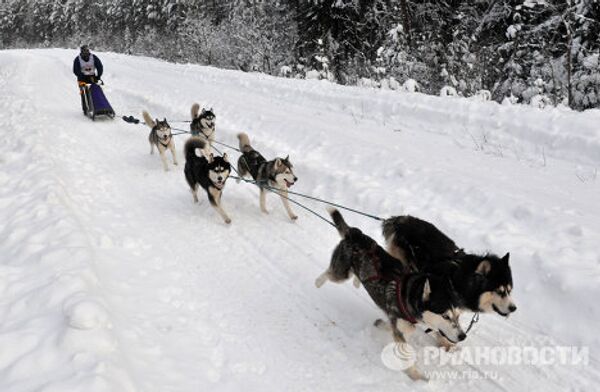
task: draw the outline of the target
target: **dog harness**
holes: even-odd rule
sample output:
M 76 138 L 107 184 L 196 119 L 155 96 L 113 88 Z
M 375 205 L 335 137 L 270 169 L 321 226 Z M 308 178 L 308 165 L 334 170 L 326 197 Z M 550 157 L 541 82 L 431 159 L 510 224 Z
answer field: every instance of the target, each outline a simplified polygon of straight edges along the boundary
M 404 282 L 407 275 L 411 273 L 410 269 L 405 267 L 402 272 L 392 279 L 396 287 L 396 295 L 395 295 L 398 307 L 404 319 L 412 324 L 416 324 L 418 322 L 411 312 L 408 309 L 408 305 L 403 294 Z M 377 247 L 375 244 L 367 254 L 372 261 L 372 268 L 375 273 L 371 276 L 365 279 L 368 283 L 369 281 L 384 280 L 383 276 L 381 274 L 381 263 L 377 253 Z
M 404 319 L 412 324 L 417 324 L 417 321 L 413 315 L 408 311 L 408 307 L 407 303 L 404 298 L 402 291 L 403 287 L 404 275 L 403 275 L 395 279 L 396 285 L 396 296 L 399 309 Z
M 209 135 L 205 135 L 207 134 L 205 132 L 201 130 L 201 132 L 208 141 L 210 139 L 208 138 L 214 134 L 214 127 Z
M 275 181 L 274 176 L 270 175 L 267 179 L 263 180 L 258 180 L 259 175 L 264 169 L 268 162 L 257 150 L 253 150 L 246 152 L 242 153 L 242 157 L 244 158 L 244 162 L 253 179 L 255 179 L 257 186 L 268 185 L 269 180 Z
M 214 127 L 212 130 L 210 134 L 208 135 L 203 131 L 203 127 L 202 129 L 201 127 L 200 132 L 208 141 L 210 139 L 208 138 L 214 134 Z
M 158 139 L 158 141 L 162 146 L 166 148 L 168 147 L 172 137 L 172 135 L 169 135 L 167 139 L 167 143 L 165 144 L 162 143 L 161 139 Z
M 169 142 L 166 143 L 168 144 L 163 144 L 159 139 L 159 142 L 163 147 L 168 148 L 170 142 L 170 138 L 169 137 Z

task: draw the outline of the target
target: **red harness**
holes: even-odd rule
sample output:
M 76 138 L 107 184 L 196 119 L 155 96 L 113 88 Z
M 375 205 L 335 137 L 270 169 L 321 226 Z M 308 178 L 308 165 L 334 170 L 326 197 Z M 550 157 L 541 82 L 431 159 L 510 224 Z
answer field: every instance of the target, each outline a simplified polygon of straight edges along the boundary
M 402 292 L 403 285 L 404 275 L 411 272 L 407 272 L 407 268 L 404 268 L 404 272 L 400 276 L 395 278 L 396 286 L 396 293 L 397 301 L 399 309 L 402 314 L 403 318 L 410 323 L 415 324 L 418 322 L 414 316 L 409 312 L 407 304 L 403 297 Z M 384 278 L 381 274 L 381 266 L 379 258 L 377 255 L 377 246 L 374 246 L 369 252 L 370 257 L 372 261 L 373 268 L 376 273 L 372 276 L 371 276 L 364 280 L 368 282 L 371 281 L 381 280 Z
M 404 319 L 409 322 L 416 325 L 418 321 L 415 318 L 408 310 L 407 304 L 402 295 L 403 281 L 402 277 L 395 279 L 396 283 L 396 288 L 397 300 L 400 312 L 402 313 Z

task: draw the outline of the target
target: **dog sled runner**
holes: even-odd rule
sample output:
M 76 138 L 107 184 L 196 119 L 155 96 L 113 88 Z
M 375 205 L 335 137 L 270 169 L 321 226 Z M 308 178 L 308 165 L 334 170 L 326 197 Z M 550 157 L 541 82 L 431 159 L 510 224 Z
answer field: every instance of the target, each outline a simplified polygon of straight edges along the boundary
M 115 113 L 113 109 L 104 94 L 101 86 L 95 83 L 88 84 L 81 81 L 80 85 L 85 103 L 86 111 L 86 115 L 94 121 L 98 116 L 109 116 L 111 119 L 115 117 Z

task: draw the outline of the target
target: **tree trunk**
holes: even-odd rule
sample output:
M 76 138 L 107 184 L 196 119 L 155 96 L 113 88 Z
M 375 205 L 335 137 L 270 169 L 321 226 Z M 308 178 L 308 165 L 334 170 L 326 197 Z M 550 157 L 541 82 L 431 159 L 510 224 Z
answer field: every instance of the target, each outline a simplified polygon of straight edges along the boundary
M 567 63 L 568 93 L 568 104 L 570 108 L 573 108 L 572 104 L 573 104 L 572 80 L 572 38 L 570 32 L 569 33 L 569 38 L 567 53 L 568 59 Z
M 562 20 L 565 25 L 567 33 L 567 77 L 568 99 L 568 104 L 570 108 L 573 108 L 572 76 L 572 42 L 573 44 L 571 27 L 568 21 L 563 17 Z
M 408 46 L 412 46 L 411 28 L 410 19 L 410 15 L 409 11 L 408 0 L 400 0 L 400 4 L 401 8 L 404 32 L 405 32 Z

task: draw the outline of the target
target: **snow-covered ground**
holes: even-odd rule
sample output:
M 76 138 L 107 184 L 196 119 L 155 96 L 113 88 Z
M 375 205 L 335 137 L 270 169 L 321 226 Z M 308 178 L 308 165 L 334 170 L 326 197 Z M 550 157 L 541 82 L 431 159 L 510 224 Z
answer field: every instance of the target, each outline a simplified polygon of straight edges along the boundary
M 276 196 L 268 197 L 269 216 L 259 212 L 257 191 L 252 185 L 227 182 L 223 201 L 234 223 L 225 225 L 206 200 L 195 206 L 182 174 L 182 165 L 164 173 L 158 157 L 149 155 L 148 128 L 114 120 L 92 122 L 83 116 L 71 67 L 76 53 L 68 50 L 0 51 L 0 390 L 4 392 L 39 391 L 153 391 L 157 392 L 287 390 L 295 391 L 470 390 L 594 391 L 600 389 L 600 310 L 596 304 L 600 294 L 600 177 L 600 111 L 577 113 L 340 86 L 318 81 L 298 81 L 107 53 L 100 54 L 105 66 L 106 95 L 118 113 L 139 116 L 143 108 L 183 129 L 193 102 L 213 107 L 217 115 L 217 140 L 236 145 L 236 132 L 247 131 L 255 147 L 268 157 L 290 155 L 299 180 L 294 189 L 382 216 L 408 213 L 432 221 L 468 251 L 511 253 L 517 312 L 507 320 L 484 314 L 463 345 L 463 350 L 479 346 L 572 346 L 589 349 L 589 365 L 552 364 L 491 366 L 447 365 L 440 370 L 495 371 L 497 378 L 462 377 L 414 383 L 403 373 L 387 369 L 379 355 L 391 337 L 371 324 L 381 314 L 364 291 L 349 284 L 314 287 L 314 278 L 323 271 L 339 238 L 334 229 L 294 206 L 299 221 L 290 222 Z M 345 211 L 345 219 L 381 241 L 379 222 Z M 432 339 L 418 332 L 412 341 L 416 347 L 433 343 Z M 181 163 L 184 136 L 176 138 Z M 325 214 L 323 205 L 305 203 Z

